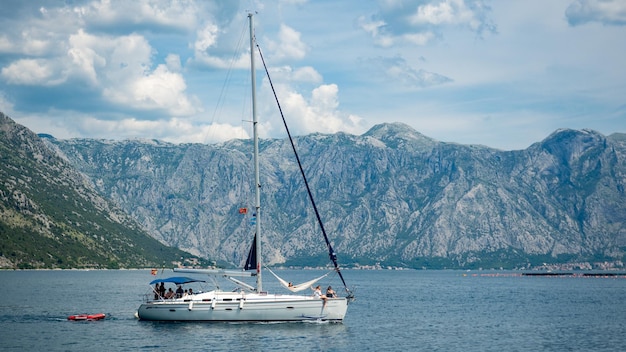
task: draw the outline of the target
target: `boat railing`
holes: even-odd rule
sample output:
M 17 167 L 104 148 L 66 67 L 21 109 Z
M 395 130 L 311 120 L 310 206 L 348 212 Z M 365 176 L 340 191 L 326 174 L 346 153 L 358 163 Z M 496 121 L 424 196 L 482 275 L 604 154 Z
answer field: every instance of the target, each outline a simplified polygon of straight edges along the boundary
M 144 294 L 143 295 L 143 301 L 146 302 L 169 301 L 170 300 L 157 294 L 155 296 L 155 293 L 153 292 L 149 292 Z
M 143 301 L 146 302 L 150 302 L 157 301 L 160 299 L 156 299 L 154 298 L 155 296 L 153 292 L 151 292 L 143 294 Z
M 183 298 L 186 302 L 193 300 L 193 297 L 198 294 L 203 293 L 202 291 L 191 293 L 193 294 L 185 294 L 181 297 L 174 296 L 170 298 L 164 297 L 159 294 L 155 294 L 154 289 L 152 292 L 148 292 L 144 294 L 143 295 L 143 301 L 147 303 L 150 302 L 168 302 L 173 301 L 177 299 Z

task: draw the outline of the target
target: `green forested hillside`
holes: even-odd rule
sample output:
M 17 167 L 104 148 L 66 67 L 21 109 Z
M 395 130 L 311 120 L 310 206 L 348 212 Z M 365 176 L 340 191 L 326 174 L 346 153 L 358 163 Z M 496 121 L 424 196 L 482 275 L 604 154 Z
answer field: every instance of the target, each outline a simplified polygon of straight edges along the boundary
M 139 226 L 120 210 L 97 194 L 85 179 L 66 162 L 47 149 L 36 135 L 0 112 L 0 268 L 118 268 L 164 266 L 171 266 L 173 261 L 193 258 L 190 254 L 164 245 L 146 234 Z

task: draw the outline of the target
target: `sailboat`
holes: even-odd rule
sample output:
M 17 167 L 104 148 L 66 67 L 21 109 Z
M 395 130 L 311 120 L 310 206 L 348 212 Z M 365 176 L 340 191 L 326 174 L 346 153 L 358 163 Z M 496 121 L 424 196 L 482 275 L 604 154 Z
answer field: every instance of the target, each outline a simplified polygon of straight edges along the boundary
M 148 295 L 145 302 L 140 305 L 136 315 L 140 320 L 163 321 L 211 321 L 234 322 L 271 322 L 316 320 L 321 321 L 342 322 L 346 314 L 348 305 L 355 297 L 348 288 L 339 267 L 336 255 L 327 236 L 297 153 L 295 153 L 307 190 L 329 251 L 330 260 L 334 265 L 333 271 L 337 273 L 345 288 L 345 295 L 326 296 L 322 293 L 306 294 L 296 294 L 305 289 L 310 293 L 313 284 L 328 274 L 297 285 L 293 285 L 282 279 L 267 267 L 269 272 L 277 278 L 282 285 L 293 293 L 285 294 L 271 294 L 263 290 L 262 279 L 263 266 L 261 241 L 262 237 L 260 215 L 261 208 L 260 199 L 259 154 L 256 110 L 255 41 L 253 21 L 253 15 L 249 14 L 251 65 L 253 138 L 254 146 L 255 200 L 255 233 L 244 270 L 202 269 L 174 268 L 175 272 L 179 273 L 212 275 L 225 278 L 236 284 L 238 288 L 231 291 L 223 291 L 218 287 L 207 292 L 195 293 L 169 298 L 162 297 L 156 289 L 154 297 Z M 179 285 L 200 280 L 183 277 L 152 280 L 151 285 L 169 282 Z M 256 277 L 254 286 L 243 281 L 237 277 Z M 286 129 L 294 151 L 296 151 L 288 127 Z M 260 58 L 264 58 L 259 48 Z M 267 68 L 263 59 L 266 73 Z

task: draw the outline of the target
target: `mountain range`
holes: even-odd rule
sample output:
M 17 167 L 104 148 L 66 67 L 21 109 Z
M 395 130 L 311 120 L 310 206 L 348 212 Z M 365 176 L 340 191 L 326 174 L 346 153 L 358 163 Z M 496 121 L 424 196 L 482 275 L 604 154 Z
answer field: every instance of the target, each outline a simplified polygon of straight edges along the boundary
M 312 134 L 295 138 L 296 145 L 329 237 L 342 263 L 355 266 L 372 265 L 420 268 L 529 268 L 551 263 L 578 263 L 583 267 L 622 267 L 626 245 L 626 134 L 605 136 L 592 130 L 560 129 L 524 150 L 504 151 L 482 146 L 440 142 L 424 136 L 405 124 L 390 123 L 375 126 L 363 135 L 337 134 Z M 252 144 L 249 140 L 233 140 L 219 144 L 172 144 L 154 140 L 128 140 L 120 141 L 85 139 L 60 140 L 44 135 L 46 145 L 85 177 L 67 182 L 84 182 L 129 215 L 156 240 L 198 256 L 226 262 L 238 267 L 245 258 L 252 238 L 253 199 Z M 260 141 L 261 163 L 263 245 L 267 265 L 323 265 L 328 257 L 288 140 L 265 139 Z

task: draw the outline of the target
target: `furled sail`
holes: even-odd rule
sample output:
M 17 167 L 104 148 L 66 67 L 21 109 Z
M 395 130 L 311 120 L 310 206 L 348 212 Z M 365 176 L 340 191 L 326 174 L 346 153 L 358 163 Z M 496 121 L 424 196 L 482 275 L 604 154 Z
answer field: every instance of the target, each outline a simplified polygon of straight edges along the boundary
M 327 273 L 319 277 L 309 281 L 295 285 L 292 284 L 281 278 L 270 269 L 266 268 L 281 284 L 283 286 L 289 290 L 293 292 L 298 292 L 306 289 L 311 287 L 314 283 L 320 280 L 330 274 L 330 272 Z
M 244 270 L 256 270 L 257 257 L 256 248 L 256 244 L 257 238 L 256 234 L 255 234 L 253 242 L 250 248 L 246 262 L 244 266 Z

